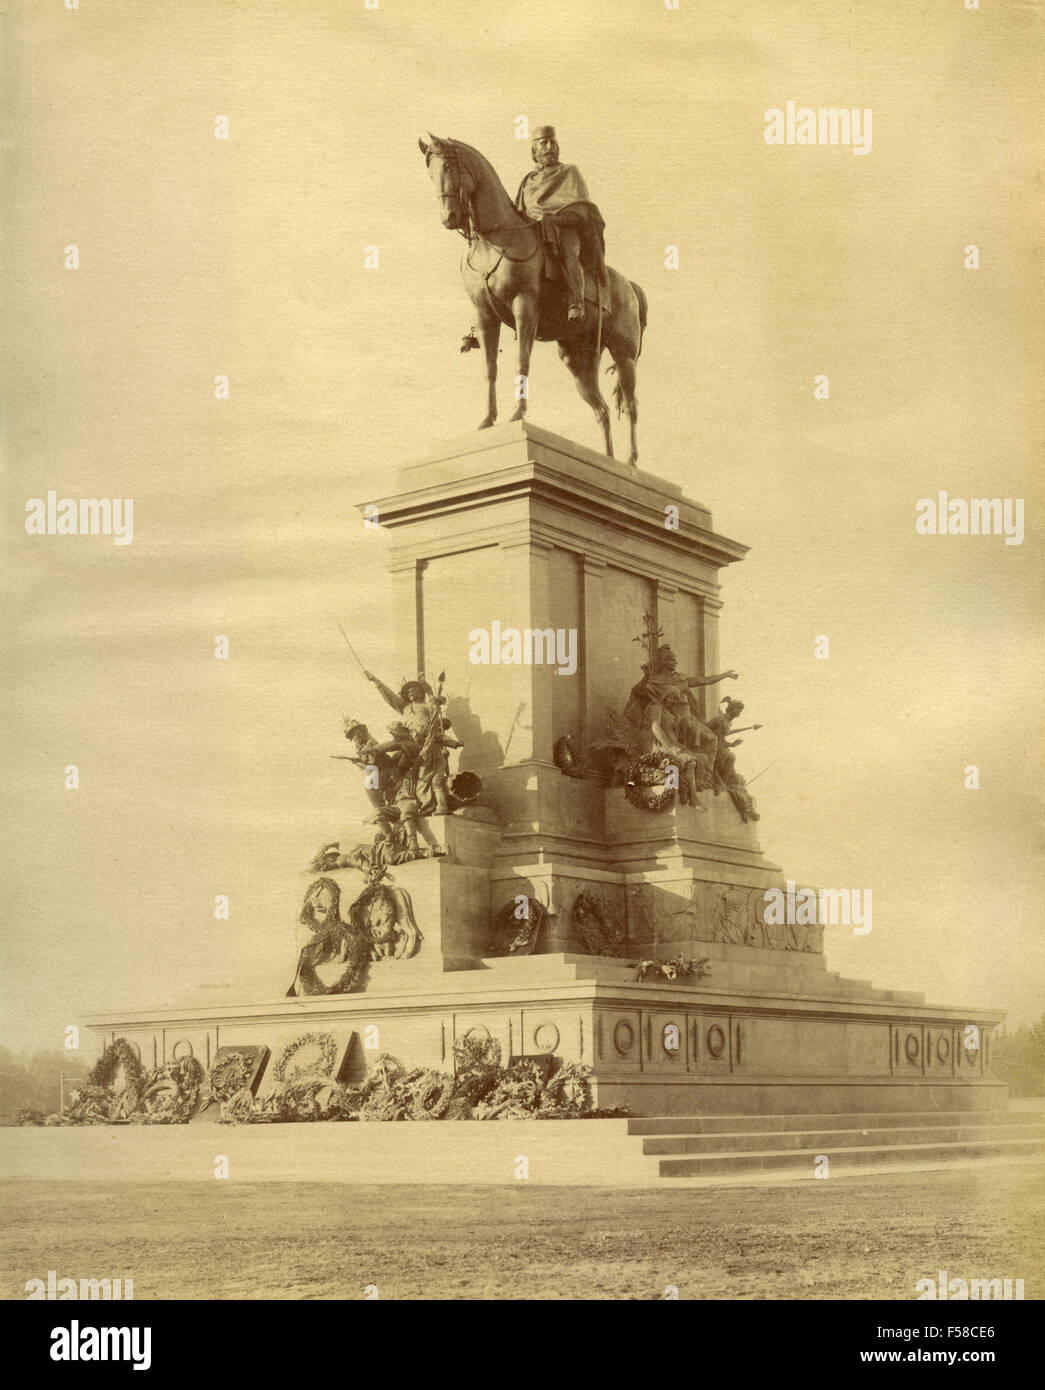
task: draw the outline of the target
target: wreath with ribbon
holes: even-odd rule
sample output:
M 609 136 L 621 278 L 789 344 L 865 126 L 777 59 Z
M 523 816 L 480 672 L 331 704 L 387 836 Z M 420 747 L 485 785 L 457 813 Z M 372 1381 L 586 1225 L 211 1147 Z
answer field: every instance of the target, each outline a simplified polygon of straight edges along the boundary
M 281 1082 L 288 1079 L 287 1068 L 289 1063 L 300 1051 L 310 1046 L 319 1047 L 321 1054 L 318 1061 L 308 1066 L 294 1069 L 291 1076 L 300 1071 L 329 1075 L 333 1070 L 337 1049 L 333 1036 L 326 1033 L 306 1033 L 283 1048 L 275 1065 L 274 1072 L 275 1080 Z
M 353 993 L 362 991 L 365 987 L 368 976 L 372 944 L 371 938 L 361 930 L 347 924 L 342 927 L 346 967 L 339 979 L 332 985 L 325 985 L 317 974 L 311 961 L 303 958 L 299 968 L 298 979 L 302 992 L 307 995 Z

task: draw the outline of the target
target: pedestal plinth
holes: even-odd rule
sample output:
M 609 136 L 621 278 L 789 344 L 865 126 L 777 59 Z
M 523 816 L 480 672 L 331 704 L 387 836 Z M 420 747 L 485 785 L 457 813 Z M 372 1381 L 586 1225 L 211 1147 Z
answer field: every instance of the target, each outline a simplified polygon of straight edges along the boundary
M 698 681 L 719 672 L 719 570 L 743 557 L 745 547 L 714 532 L 709 511 L 675 486 L 522 422 L 464 436 L 400 471 L 397 492 L 376 504 L 391 549 L 400 671 L 447 671 L 445 711 L 462 746 L 459 766 L 481 774 L 484 792 L 473 810 L 421 821 L 421 839 L 440 855 L 390 866 L 386 884 L 408 901 L 420 933 L 418 950 L 372 960 L 364 988 L 350 994 L 282 998 L 294 961 L 274 970 L 272 995 L 263 1003 L 94 1016 L 93 1026 L 106 1037 L 125 1035 L 152 1066 L 191 1054 L 208 1064 L 219 1046 L 261 1044 L 276 1053 L 303 1034 L 330 1034 L 340 1075 L 352 1079 L 378 1054 L 391 1051 L 409 1066 L 452 1067 L 454 1043 L 474 1035 L 497 1039 L 504 1055 L 549 1055 L 590 1065 L 598 1104 L 627 1103 L 638 1114 L 974 1109 L 1003 1105 L 1006 1091 L 990 1073 L 990 1032 L 1002 1016 L 989 1010 L 927 1004 L 920 995 L 841 978 L 826 968 L 822 927 L 766 923 L 763 894 L 784 880 L 759 847 L 762 822 L 744 821 L 727 791 L 700 793 L 704 805 L 643 809 L 593 769 L 588 753 L 636 685 L 647 652 L 635 637 L 671 645 L 680 671 Z M 528 954 L 509 952 L 515 932 L 504 934 L 501 954 L 490 954 L 493 918 L 527 898 L 540 910 Z M 706 959 L 707 978 L 639 971 L 639 960 L 665 962 Z M 367 882 L 354 870 L 334 870 L 346 921 Z M 724 689 L 681 683 L 709 720 Z M 340 833 L 341 850 L 373 840 L 374 824 Z

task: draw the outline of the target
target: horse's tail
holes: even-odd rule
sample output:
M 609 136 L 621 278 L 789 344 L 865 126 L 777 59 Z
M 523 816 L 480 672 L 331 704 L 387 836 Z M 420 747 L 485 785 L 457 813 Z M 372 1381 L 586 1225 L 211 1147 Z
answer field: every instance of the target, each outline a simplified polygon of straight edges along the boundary
M 648 304 L 645 294 L 641 287 L 636 282 L 629 282 L 638 302 L 640 330 L 638 347 L 636 353 L 636 360 L 641 353 L 643 338 L 647 324 Z

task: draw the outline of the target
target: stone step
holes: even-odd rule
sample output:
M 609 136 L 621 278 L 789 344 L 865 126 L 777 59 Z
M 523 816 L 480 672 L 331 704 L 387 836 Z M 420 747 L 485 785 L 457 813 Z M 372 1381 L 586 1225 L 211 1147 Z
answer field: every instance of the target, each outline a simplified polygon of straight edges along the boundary
M 809 971 L 783 960 L 779 963 L 718 961 L 711 960 L 712 974 L 694 986 L 684 978 L 672 982 L 659 980 L 656 976 L 648 977 L 647 983 L 671 983 L 701 991 L 751 992 L 779 996 L 822 998 L 868 1002 L 894 1002 L 884 999 L 883 992 L 872 988 L 869 983 L 844 980 L 837 972 Z M 568 954 L 554 957 L 572 969 L 574 979 L 616 983 L 634 983 L 636 978 L 635 964 L 622 959 Z
M 838 1149 L 827 1154 L 832 1166 L 847 1167 L 910 1163 L 943 1162 L 959 1159 L 994 1157 L 1026 1157 L 1045 1153 L 1045 1139 L 1011 1139 L 922 1144 L 888 1144 Z M 824 1149 L 809 1148 L 804 1150 L 737 1151 L 679 1157 L 662 1157 L 657 1160 L 661 1177 L 683 1177 L 746 1172 L 793 1170 L 796 1175 L 812 1173 L 819 1156 L 825 1153 Z
M 729 1132 L 716 1134 L 651 1136 L 643 1138 L 643 1152 L 650 1155 L 681 1155 L 774 1150 L 790 1151 L 814 1149 L 819 1152 L 889 1145 L 980 1142 L 989 1140 L 1034 1139 L 1045 1141 L 1045 1120 L 1036 1125 L 1007 1124 L 1003 1122 L 950 1126 L 842 1129 L 824 1128 L 788 1131 Z
M 628 1121 L 628 1133 L 634 1135 L 682 1136 L 703 1134 L 862 1129 L 946 1127 L 994 1123 L 1017 1125 L 1035 1125 L 1045 1122 L 1044 1112 L 993 1110 L 920 1111 L 819 1114 L 710 1115 L 690 1116 L 634 1117 Z

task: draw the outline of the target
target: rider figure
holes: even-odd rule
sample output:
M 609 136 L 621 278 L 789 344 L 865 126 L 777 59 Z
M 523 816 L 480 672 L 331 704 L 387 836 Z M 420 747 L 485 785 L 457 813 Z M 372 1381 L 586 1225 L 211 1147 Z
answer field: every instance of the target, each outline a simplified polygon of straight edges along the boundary
M 516 208 L 532 221 L 540 221 L 543 237 L 557 248 L 567 286 L 569 300 L 568 319 L 574 321 L 584 319 L 584 273 L 581 262 L 582 250 L 589 268 L 601 280 L 605 275 L 603 229 L 605 224 L 595 204 L 590 201 L 585 181 L 576 166 L 561 163 L 554 127 L 542 126 L 535 130 L 531 150 L 535 167 L 522 181 L 516 199 Z

